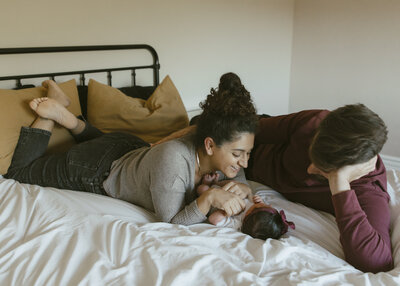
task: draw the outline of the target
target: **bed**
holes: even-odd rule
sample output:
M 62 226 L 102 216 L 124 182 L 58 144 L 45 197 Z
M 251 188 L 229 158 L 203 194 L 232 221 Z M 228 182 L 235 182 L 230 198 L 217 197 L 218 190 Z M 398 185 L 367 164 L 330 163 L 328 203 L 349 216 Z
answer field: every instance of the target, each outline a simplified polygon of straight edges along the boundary
M 400 170 L 388 170 L 388 191 L 391 197 L 391 235 L 395 268 L 387 273 L 363 273 L 346 263 L 339 240 L 339 233 L 333 216 L 286 200 L 278 193 L 266 186 L 250 181 L 253 191 L 276 208 L 285 210 L 288 220 L 296 222 L 296 229 L 290 231 L 278 240 L 269 239 L 265 241 L 255 239 L 229 228 L 219 228 L 206 223 L 186 226 L 157 222 L 153 214 L 139 207 L 120 200 L 94 194 L 23 184 L 0 176 L 0 285 L 400 285 Z M 19 76 L 2 76 L 0 80 L 16 82 L 18 90 L 0 90 L 0 101 L 9 94 L 22 96 L 13 104 L 21 104 L 33 96 L 42 95 L 43 89 L 25 83 L 33 78 L 54 78 L 78 75 L 78 88 L 69 83 L 63 88 L 75 96 L 75 112 L 85 114 L 89 120 L 95 116 L 90 109 L 94 108 L 103 115 L 110 110 L 99 110 L 106 103 L 106 109 L 114 108 L 105 98 L 99 106 L 93 104 L 93 89 L 109 95 L 122 97 L 121 91 L 139 94 L 139 106 L 146 119 L 130 118 L 145 125 L 144 130 L 152 130 L 149 142 L 165 135 L 152 129 L 155 122 L 164 121 L 167 126 L 177 129 L 188 125 L 188 118 L 181 101 L 175 97 L 166 103 L 153 95 L 158 92 L 160 97 L 172 97 L 164 91 L 174 89 L 174 85 L 166 87 L 165 79 L 159 84 L 159 67 L 158 56 L 154 49 L 146 45 L 63 47 L 58 48 L 0 49 L 0 55 L 25 53 L 84 52 L 110 51 L 115 52 L 126 49 L 144 49 L 150 52 L 153 62 L 148 65 L 122 67 L 132 75 L 132 85 L 121 89 L 111 88 L 112 74 L 118 68 L 85 70 L 69 72 L 30 74 Z M 152 76 L 151 86 L 136 86 L 136 70 L 150 69 Z M 96 83 L 86 87 L 86 80 L 91 73 L 105 72 L 108 82 L 104 84 Z M 129 127 L 107 126 L 113 116 L 94 120 L 106 131 Z M 27 117 L 23 123 L 17 117 L 15 125 L 32 121 L 34 116 L 22 107 L 20 117 Z M 62 133 L 58 142 L 54 142 L 53 149 L 60 150 L 67 140 Z M 159 112 L 149 111 L 148 100 L 155 101 L 156 110 L 167 109 Z M 12 133 L 4 144 L 14 144 L 16 134 Z M 10 151 L 5 150 L 0 159 L 7 159 Z M 114 104 L 126 106 L 126 98 Z M 0 125 L 2 135 L 10 131 Z M 157 91 L 157 86 L 163 86 L 163 92 Z M 162 130 L 168 133 L 175 130 Z

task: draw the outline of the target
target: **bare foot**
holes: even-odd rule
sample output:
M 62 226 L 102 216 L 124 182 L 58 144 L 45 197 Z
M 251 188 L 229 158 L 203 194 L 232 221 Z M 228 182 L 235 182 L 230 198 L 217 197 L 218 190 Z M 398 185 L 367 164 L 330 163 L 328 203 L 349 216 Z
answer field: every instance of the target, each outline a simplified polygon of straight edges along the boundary
M 77 127 L 78 123 L 78 119 L 69 111 L 61 104 L 56 100 L 51 98 L 44 97 L 38 98 L 32 100 L 29 104 L 32 110 L 34 110 L 40 117 L 52 120 L 63 126 L 68 129 L 73 129 Z
M 42 86 L 46 88 L 47 88 L 47 97 L 50 98 L 54 99 L 64 106 L 64 107 L 68 107 L 70 104 L 70 100 L 69 98 L 60 88 L 53 80 L 47 80 L 42 82 Z

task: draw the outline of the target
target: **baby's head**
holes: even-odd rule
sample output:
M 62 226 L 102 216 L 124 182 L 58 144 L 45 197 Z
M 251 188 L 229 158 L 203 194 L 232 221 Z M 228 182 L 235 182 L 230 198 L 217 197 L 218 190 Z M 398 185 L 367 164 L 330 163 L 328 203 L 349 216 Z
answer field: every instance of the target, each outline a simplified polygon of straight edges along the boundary
M 274 208 L 270 206 L 263 203 L 255 203 L 246 213 L 242 224 L 241 231 L 255 238 L 266 240 L 268 238 L 278 239 L 279 238 L 288 231 L 288 227 L 294 229 L 295 227 L 294 223 L 287 221 L 284 211 L 282 210 L 279 212 Z

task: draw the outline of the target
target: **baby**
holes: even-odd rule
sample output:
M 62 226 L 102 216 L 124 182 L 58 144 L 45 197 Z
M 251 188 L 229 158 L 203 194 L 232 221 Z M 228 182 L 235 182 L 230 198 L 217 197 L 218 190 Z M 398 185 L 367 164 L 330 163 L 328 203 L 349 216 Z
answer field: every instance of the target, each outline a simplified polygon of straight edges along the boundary
M 264 203 L 262 199 L 257 195 L 253 195 L 253 202 L 245 198 L 246 205 L 245 210 L 239 214 L 229 218 L 223 210 L 217 209 L 210 214 L 208 219 L 210 223 L 217 226 L 234 228 L 253 237 L 265 240 L 268 238 L 272 238 L 277 239 L 288 231 L 288 227 L 295 229 L 294 223 L 287 221 L 283 209 L 279 212 L 274 208 Z M 218 174 L 214 173 L 203 175 L 202 183 L 197 188 L 197 192 L 199 195 L 209 189 L 211 185 L 218 186 Z

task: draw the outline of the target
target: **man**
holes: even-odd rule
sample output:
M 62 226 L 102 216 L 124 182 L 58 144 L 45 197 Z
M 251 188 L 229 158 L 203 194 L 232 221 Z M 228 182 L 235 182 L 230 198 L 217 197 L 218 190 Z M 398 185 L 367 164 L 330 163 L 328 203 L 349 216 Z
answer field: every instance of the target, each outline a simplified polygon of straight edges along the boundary
M 381 159 L 378 155 L 387 139 L 387 127 L 379 116 L 362 104 L 343 106 L 331 112 L 324 110 L 309 110 L 282 116 L 262 118 L 255 139 L 255 144 L 246 174 L 248 179 L 268 185 L 281 193 L 288 199 L 316 209 L 325 211 L 335 215 L 346 260 L 355 267 L 366 272 L 388 271 L 393 268 L 393 263 L 389 230 L 390 221 L 389 206 L 389 196 L 386 191 L 386 171 Z

